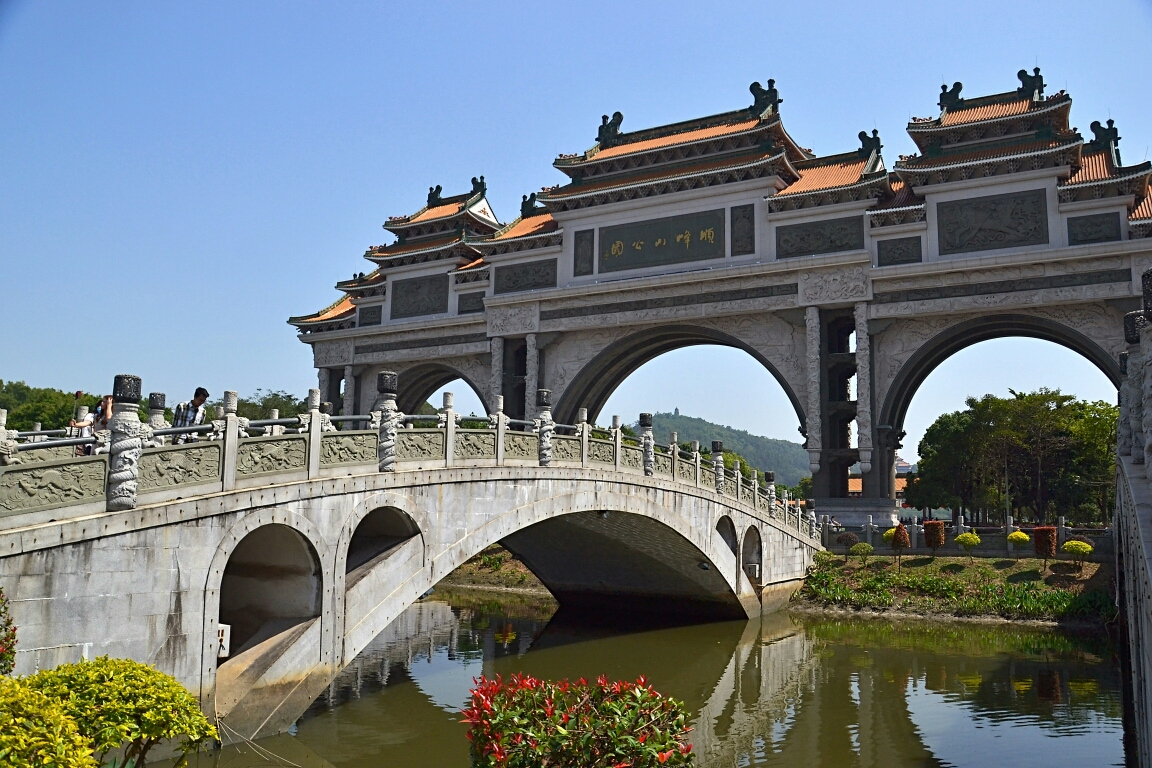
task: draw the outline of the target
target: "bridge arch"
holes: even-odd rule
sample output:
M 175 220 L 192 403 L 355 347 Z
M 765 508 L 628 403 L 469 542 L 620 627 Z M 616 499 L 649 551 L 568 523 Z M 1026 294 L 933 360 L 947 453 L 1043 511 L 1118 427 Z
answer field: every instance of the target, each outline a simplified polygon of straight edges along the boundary
M 734 557 L 738 555 L 738 541 L 736 529 L 731 517 L 727 515 L 722 515 L 716 525 L 716 530 L 719 535 Z
M 424 541 L 423 551 L 424 555 L 423 562 L 427 562 L 429 556 L 426 536 L 431 524 L 429 518 L 413 501 L 408 495 L 391 491 L 372 494 L 358 502 L 343 523 L 335 551 L 334 569 L 339 574 L 343 574 L 352 569 L 348 567 L 349 553 L 353 538 L 363 522 L 371 515 L 382 510 L 389 510 L 402 516 L 408 521 L 412 534 L 421 536 Z M 391 523 L 395 528 L 404 528 L 406 523 L 397 519 Z
M 1008 337 L 1027 337 L 1053 342 L 1080 354 L 1099 369 L 1118 388 L 1121 377 L 1118 361 L 1097 342 L 1074 328 L 1046 318 L 1022 314 L 997 314 L 973 318 L 948 327 L 926 341 L 899 368 L 888 389 L 882 405 L 878 425 L 890 426 L 895 434 L 901 433 L 908 409 L 918 389 L 932 371 L 957 352 L 983 341 Z
M 759 588 L 763 583 L 763 547 L 762 540 L 758 526 L 751 525 L 745 530 L 741 552 L 741 569 L 751 584 Z
M 400 410 L 405 413 L 415 413 L 437 390 L 455 380 L 459 379 L 471 388 L 485 408 L 489 408 L 485 387 L 481 387 L 466 373 L 443 362 L 422 363 L 402 371 L 399 376 L 397 403 Z
M 594 421 L 614 391 L 633 373 L 644 364 L 667 352 L 691 346 L 710 345 L 731 347 L 746 352 L 764 367 L 780 384 L 793 406 L 800 424 L 805 423 L 804 411 L 799 398 L 788 380 L 772 362 L 752 345 L 729 333 L 704 326 L 676 324 L 645 329 L 610 344 L 584 365 L 566 386 L 554 409 L 556 420 L 562 423 L 573 423 L 577 410 L 582 407 L 588 409 L 589 419 Z

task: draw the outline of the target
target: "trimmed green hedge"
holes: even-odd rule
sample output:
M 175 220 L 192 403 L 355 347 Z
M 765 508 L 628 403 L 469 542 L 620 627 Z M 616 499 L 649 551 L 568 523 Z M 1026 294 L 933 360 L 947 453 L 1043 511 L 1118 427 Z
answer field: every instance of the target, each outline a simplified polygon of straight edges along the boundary
M 79 732 L 75 723 L 59 704 L 38 691 L 31 689 L 20 680 L 0 676 L 0 765 L 13 768 L 96 768 L 97 764 L 93 758 L 89 740 Z

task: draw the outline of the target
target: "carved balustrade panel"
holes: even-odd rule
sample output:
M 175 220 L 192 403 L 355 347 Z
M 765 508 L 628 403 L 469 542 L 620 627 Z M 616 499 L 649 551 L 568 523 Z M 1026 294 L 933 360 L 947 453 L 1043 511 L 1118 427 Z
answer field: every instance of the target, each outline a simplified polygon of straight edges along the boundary
M 237 449 L 236 477 L 245 477 L 297 470 L 305 470 L 307 466 L 307 437 L 303 435 L 243 439 Z
M 621 466 L 636 469 L 643 469 L 643 451 L 639 448 L 625 445 L 622 446 L 621 461 Z
M 581 442 L 580 438 L 565 436 L 554 436 L 552 437 L 553 455 L 553 460 L 558 461 L 577 462 L 581 462 Z
M 701 477 L 700 481 L 701 485 L 710 488 L 715 488 L 716 480 L 715 472 L 711 469 L 705 468 L 701 468 Z
M 188 444 L 146 449 L 142 453 L 139 465 L 139 491 L 144 492 L 164 489 L 176 486 L 216 482 L 221 480 L 222 466 L 222 444 L 192 443 Z
M 538 460 L 538 436 L 532 433 L 506 432 L 504 449 L 505 459 L 527 459 Z
M 6 467 L 0 475 L 0 517 L 9 515 L 99 500 L 105 496 L 107 468 L 107 455 L 50 461 L 43 461 Z
M 321 448 L 320 465 L 361 464 L 378 464 L 377 446 L 379 434 L 375 431 L 358 430 L 324 435 L 321 438 Z
M 589 461 L 594 462 L 615 465 L 614 444 L 610 441 L 593 439 L 589 441 Z
M 444 459 L 446 455 L 446 442 L 445 431 L 436 429 L 405 429 L 397 431 L 396 448 L 396 459 L 402 461 Z
M 672 476 L 672 461 L 670 456 L 662 454 L 655 454 L 655 473 Z
M 21 452 L 21 463 L 27 463 L 64 460 L 76 458 L 76 446 L 56 446 L 49 448 L 44 448 L 28 451 Z
M 752 488 L 743 485 L 740 490 L 740 501 L 750 504 L 754 504 L 755 498 L 754 493 Z
M 695 483 L 695 464 L 686 460 L 681 460 L 677 465 L 677 472 L 678 478 L 682 481 L 690 483 Z
M 458 459 L 483 458 L 494 458 L 496 454 L 496 439 L 497 435 L 494 430 L 457 430 L 455 434 L 454 447 L 454 456 Z

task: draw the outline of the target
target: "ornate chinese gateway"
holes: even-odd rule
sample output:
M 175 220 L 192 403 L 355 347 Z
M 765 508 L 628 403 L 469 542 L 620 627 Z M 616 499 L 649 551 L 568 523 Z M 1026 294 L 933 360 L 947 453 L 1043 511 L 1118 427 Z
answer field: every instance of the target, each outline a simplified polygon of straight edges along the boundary
M 637 367 L 666 351 L 694 344 L 723 344 L 748 351 L 776 377 L 793 403 L 809 453 L 818 512 L 890 515 L 895 507 L 893 453 L 899 447 L 906 410 L 919 384 L 944 359 L 968 345 L 999 336 L 1025 336 L 1051 340 L 1079 352 L 1119 383 L 1124 312 L 1140 308 L 1139 275 L 1152 265 L 1151 163 L 1123 166 L 1114 121 L 1092 122 L 1090 140 L 1069 125 L 1071 97 L 1063 92 L 1048 95 L 1040 71 L 1020 71 L 1018 88 L 990 96 L 964 97 L 960 83 L 942 89 L 937 117 L 912 119 L 906 128 L 920 151 L 887 166 L 877 131 L 858 133 L 858 149 L 822 157 L 801 146 L 785 131 L 776 83 L 752 84 L 753 105 L 726 113 L 633 132 L 621 132 L 622 113 L 604 117 L 591 150 L 559 157 L 553 164 L 568 180 L 523 198 L 519 218 L 502 225 L 486 200 L 484 177 L 473 178 L 470 192 L 445 198 L 435 186 L 420 211 L 384 223 L 396 240 L 364 254 L 376 268 L 336 284 L 343 297 L 321 312 L 289 319 L 312 348 L 324 399 L 343 403 L 343 414 L 370 412 L 376 396 L 370 384 L 383 369 L 400 371 L 399 408 L 410 413 L 442 384 L 461 377 L 492 410 L 501 395 L 511 418 L 531 417 L 538 387 L 556 393 L 555 420 L 571 424 L 582 407 L 595 418 L 613 390 Z M 864 474 L 863 499 L 847 500 L 847 469 L 858 461 Z

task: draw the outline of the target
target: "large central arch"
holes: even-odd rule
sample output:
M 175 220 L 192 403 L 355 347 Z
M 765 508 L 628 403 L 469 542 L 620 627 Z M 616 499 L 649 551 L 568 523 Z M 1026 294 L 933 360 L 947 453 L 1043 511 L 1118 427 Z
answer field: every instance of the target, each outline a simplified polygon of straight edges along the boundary
M 628 377 L 644 364 L 667 352 L 696 345 L 714 345 L 735 348 L 745 352 L 758 361 L 780 384 L 792 404 L 800 424 L 805 422 L 804 411 L 799 398 L 784 376 L 767 358 L 753 347 L 733 336 L 712 328 L 680 324 L 651 328 L 632 334 L 609 345 L 584 366 L 564 390 L 555 408 L 556 420 L 562 423 L 573 423 L 577 410 L 582 407 L 587 408 L 590 420 L 594 422 L 611 395 Z
M 1027 337 L 1053 342 L 1078 353 L 1095 365 L 1115 386 L 1120 387 L 1121 374 L 1118 362 L 1095 341 L 1076 330 L 1060 323 L 1041 317 L 1019 314 L 995 314 L 971 319 L 952 326 L 929 339 L 901 366 L 888 390 L 881 409 L 879 425 L 890 426 L 896 434 L 900 434 L 910 404 L 920 386 L 934 369 L 954 354 L 979 342 L 1006 337 Z
M 440 363 L 422 363 L 402 371 L 399 377 L 399 391 L 397 401 L 398 408 L 405 413 L 416 413 L 438 389 L 457 379 L 461 380 L 473 390 L 484 407 L 488 407 L 487 398 L 481 388 L 464 373 L 446 364 Z

